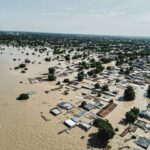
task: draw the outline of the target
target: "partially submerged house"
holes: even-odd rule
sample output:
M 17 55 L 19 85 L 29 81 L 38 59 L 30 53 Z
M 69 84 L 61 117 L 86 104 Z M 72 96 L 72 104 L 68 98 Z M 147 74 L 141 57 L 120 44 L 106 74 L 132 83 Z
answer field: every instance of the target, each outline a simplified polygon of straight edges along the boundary
M 74 116 L 70 119 L 76 123 L 79 122 L 79 118 L 75 116 Z
M 64 122 L 64 123 L 67 127 L 71 128 L 69 127 L 74 127 L 76 124 L 76 122 L 72 121 L 74 120 L 69 119 L 65 121 Z
M 56 106 L 55 108 L 51 109 L 50 112 L 51 113 L 56 116 L 62 113 L 61 112 Z
M 134 124 L 140 128 L 144 130 L 146 130 L 146 122 L 140 120 L 136 120 L 136 122 Z
M 84 106 L 83 108 L 88 111 L 89 111 L 96 108 L 95 106 L 90 103 L 89 103 L 85 105 Z
M 75 115 L 76 117 L 80 117 L 84 116 L 87 112 L 86 110 L 80 109 L 79 110 Z
M 144 110 L 140 112 L 139 115 L 141 117 L 143 117 L 149 120 L 150 120 L 150 111 L 148 110 Z
M 83 122 L 82 121 L 79 125 L 79 127 L 85 130 L 86 131 L 88 131 L 91 127 L 91 125 Z
M 144 137 L 139 137 L 137 141 L 135 141 L 136 144 L 144 148 L 145 149 L 147 149 L 150 145 L 150 139 L 148 139 Z
M 67 110 L 71 110 L 74 106 L 68 102 L 62 102 L 57 105 L 62 108 Z

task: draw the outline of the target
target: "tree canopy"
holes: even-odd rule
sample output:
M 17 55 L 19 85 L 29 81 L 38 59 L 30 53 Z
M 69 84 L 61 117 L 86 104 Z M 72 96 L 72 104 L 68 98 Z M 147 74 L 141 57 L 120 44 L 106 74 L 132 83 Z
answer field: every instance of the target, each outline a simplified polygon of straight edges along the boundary
M 124 100 L 129 101 L 131 101 L 135 99 L 135 94 L 134 90 L 132 86 L 129 86 L 125 89 L 124 94 Z
M 107 143 L 109 139 L 113 138 L 113 137 L 115 134 L 114 128 L 112 126 L 107 120 L 104 120 L 99 118 L 95 120 L 93 125 L 99 129 L 98 134 L 98 138 L 101 142 L 106 143 Z
M 149 98 L 150 100 L 150 86 L 149 84 L 147 91 L 147 98 Z
M 135 107 L 130 110 L 131 111 L 126 112 L 126 114 L 125 117 L 126 115 L 126 120 L 127 122 L 134 123 L 137 118 L 139 114 L 139 109 Z

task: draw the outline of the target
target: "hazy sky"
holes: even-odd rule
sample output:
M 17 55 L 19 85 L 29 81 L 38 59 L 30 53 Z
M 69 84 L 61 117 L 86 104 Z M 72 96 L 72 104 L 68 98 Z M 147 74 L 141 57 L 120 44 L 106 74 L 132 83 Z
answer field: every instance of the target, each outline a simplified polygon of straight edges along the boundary
M 133 35 L 150 36 L 150 0 L 0 0 L 0 30 L 5 30 L 28 31 L 51 32 L 79 33 L 91 34 L 120 35 Z

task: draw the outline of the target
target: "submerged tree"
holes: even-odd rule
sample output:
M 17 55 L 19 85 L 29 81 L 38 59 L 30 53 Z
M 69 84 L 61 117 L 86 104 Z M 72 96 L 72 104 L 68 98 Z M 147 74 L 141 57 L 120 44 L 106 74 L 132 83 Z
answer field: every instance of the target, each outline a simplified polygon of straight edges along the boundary
M 21 95 L 16 99 L 19 100 L 25 100 L 29 99 L 29 95 L 24 93 L 23 94 L 19 94 Z
M 93 124 L 93 125 L 99 129 L 98 134 L 98 138 L 102 143 L 107 144 L 109 139 L 113 138 L 113 137 L 115 134 L 114 128 L 112 126 L 108 121 L 109 120 L 104 120 L 99 118 L 95 120 Z
M 66 55 L 65 56 L 65 60 L 68 61 L 70 60 L 70 55 L 68 54 Z
M 126 112 L 126 116 L 125 114 L 126 117 L 126 121 L 132 123 L 134 123 L 136 120 L 139 114 L 139 109 L 135 107 L 130 110 L 131 111 Z
M 97 83 L 93 86 L 95 86 L 95 89 L 99 89 L 100 87 L 100 85 L 101 84 Z
M 48 76 L 48 80 L 51 81 L 55 81 L 56 79 L 56 78 L 54 74 L 49 74 Z
M 77 76 L 78 80 L 78 81 L 82 81 L 84 78 L 84 72 L 83 71 L 77 74 L 79 75 Z
M 51 67 L 48 69 L 49 73 L 50 74 L 54 74 L 55 72 L 55 68 L 53 67 Z
M 134 90 L 132 86 L 129 86 L 125 89 L 124 94 L 124 100 L 129 101 L 131 101 L 135 99 L 135 94 Z
M 107 84 L 105 84 L 102 88 L 103 91 L 109 91 L 109 88 Z
M 147 98 L 149 98 L 150 100 L 150 86 L 149 84 L 147 91 Z

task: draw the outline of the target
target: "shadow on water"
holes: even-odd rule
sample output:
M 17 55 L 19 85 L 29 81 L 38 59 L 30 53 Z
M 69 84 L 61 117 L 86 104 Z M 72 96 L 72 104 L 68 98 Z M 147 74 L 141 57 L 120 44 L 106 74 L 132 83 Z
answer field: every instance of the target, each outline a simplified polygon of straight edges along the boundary
M 87 148 L 90 149 L 94 148 L 105 149 L 109 149 L 107 144 L 102 143 L 99 139 L 98 141 L 97 134 L 98 133 L 91 133 L 93 134 L 89 134 L 89 140 L 88 138 Z
M 124 118 L 120 120 L 119 123 L 120 124 L 124 126 L 126 126 L 128 123 L 125 118 Z
M 121 96 L 116 100 L 120 101 L 124 101 L 123 96 Z

